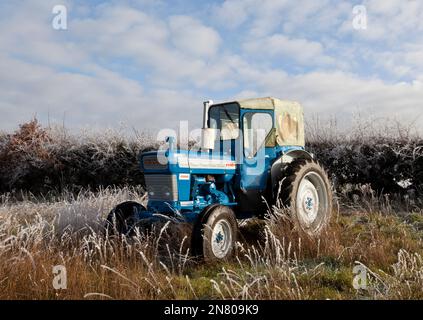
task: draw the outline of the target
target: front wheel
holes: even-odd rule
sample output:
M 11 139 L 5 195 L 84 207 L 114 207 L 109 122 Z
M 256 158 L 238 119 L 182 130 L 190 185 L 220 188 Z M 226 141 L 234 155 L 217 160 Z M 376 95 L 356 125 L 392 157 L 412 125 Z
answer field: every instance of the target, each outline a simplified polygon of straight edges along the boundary
M 192 245 L 194 254 L 202 258 L 207 262 L 225 261 L 231 258 L 235 252 L 236 241 L 237 237 L 238 229 L 237 221 L 234 213 L 229 207 L 221 205 L 213 205 L 207 208 L 206 208 L 194 227 L 193 234 Z
M 105 227 L 107 235 L 121 235 L 119 234 L 127 235 L 131 235 L 133 232 L 133 228 L 135 224 L 136 218 L 140 212 L 147 210 L 144 206 L 136 202 L 132 201 L 127 201 L 116 206 L 109 214 L 106 221 Z
M 323 168 L 318 163 L 301 159 L 290 164 L 286 171 L 286 177 L 282 182 L 281 191 L 283 204 L 289 208 L 292 219 L 297 228 L 301 231 L 311 236 L 318 236 L 321 232 L 329 223 L 332 212 L 332 191 L 330 182 L 328 176 Z

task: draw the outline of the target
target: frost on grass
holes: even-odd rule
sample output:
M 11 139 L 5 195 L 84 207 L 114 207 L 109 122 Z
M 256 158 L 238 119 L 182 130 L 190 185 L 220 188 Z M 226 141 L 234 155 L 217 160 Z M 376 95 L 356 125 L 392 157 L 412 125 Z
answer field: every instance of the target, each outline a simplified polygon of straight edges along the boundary
M 366 224 L 357 224 L 356 219 L 344 220 L 349 217 L 339 217 L 321 239 L 307 239 L 285 227 L 284 212 L 275 210 L 275 214 L 266 221 L 257 223 L 256 238 L 246 242 L 241 237 L 238 244 L 237 255 L 233 260 L 222 264 L 204 265 L 189 255 L 189 230 L 180 225 L 173 225 L 169 222 L 155 227 L 148 233 L 139 232 L 132 238 L 121 237 L 115 238 L 106 237 L 101 227 L 104 216 L 117 203 L 127 199 L 142 200 L 142 195 L 130 189 L 108 189 L 95 194 L 87 192 L 74 196 L 65 193 L 61 199 L 44 203 L 28 200 L 21 202 L 4 201 L 0 208 L 0 282 L 3 288 L 0 292 L 0 298 L 57 299 L 198 299 L 202 298 L 225 299 L 294 299 L 359 298 L 363 296 L 376 299 L 398 298 L 403 299 L 422 298 L 423 271 L 421 243 L 408 233 L 411 226 L 407 227 L 393 215 L 369 214 L 363 213 L 367 218 Z M 369 272 L 369 291 L 357 293 L 352 287 L 352 269 L 356 261 L 366 262 Z M 52 276 L 51 267 L 60 264 L 67 267 L 69 289 L 58 293 L 51 285 Z M 392 254 L 388 258 L 380 257 L 381 251 L 385 256 Z
M 91 229 L 97 231 L 101 231 L 104 225 L 105 218 L 112 208 L 118 204 L 125 201 L 132 200 L 140 202 L 144 201 L 145 197 L 134 190 L 127 188 L 122 189 L 105 189 L 95 194 L 91 192 L 84 192 L 80 193 L 75 197 L 71 197 L 71 199 L 65 199 L 57 209 L 57 213 L 55 221 L 56 228 L 59 233 L 64 230 L 69 229 L 75 232 L 84 230 L 85 229 Z

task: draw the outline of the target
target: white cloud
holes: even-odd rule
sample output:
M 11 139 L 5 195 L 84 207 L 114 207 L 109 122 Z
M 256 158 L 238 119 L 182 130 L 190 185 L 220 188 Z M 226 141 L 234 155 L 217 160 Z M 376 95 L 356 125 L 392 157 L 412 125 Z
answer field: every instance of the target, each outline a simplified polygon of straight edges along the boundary
M 423 82 L 388 84 L 378 79 L 364 79 L 354 75 L 341 72 L 316 72 L 300 75 L 292 76 L 270 70 L 259 73 L 245 73 L 243 77 L 248 77 L 248 82 L 256 83 L 261 95 L 270 96 L 276 96 L 284 99 L 300 101 L 305 107 L 306 115 L 318 114 L 329 117 L 338 115 L 347 129 L 351 123 L 352 115 L 359 110 L 364 117 L 369 116 L 389 117 L 400 120 L 407 124 L 415 120 L 419 126 L 423 125 Z
M 235 29 L 245 23 L 251 14 L 255 6 L 255 2 L 252 0 L 233 0 L 231 1 L 224 1 L 220 6 L 215 6 L 213 12 L 212 16 L 218 20 L 220 24 L 230 29 Z
M 49 67 L 37 67 L 30 64 L 2 56 L 0 60 L 0 110 L 8 110 L 9 116 L 0 118 L 0 127 L 10 129 L 36 115 L 46 123 L 48 117 L 54 121 L 61 122 L 64 116 L 67 124 L 74 128 L 82 127 L 88 124 L 95 126 L 116 126 L 118 122 L 123 121 L 129 125 L 140 129 L 147 128 L 159 129 L 163 126 L 175 125 L 176 121 L 181 115 L 194 114 L 191 110 L 192 106 L 196 104 L 201 105 L 201 101 L 196 100 L 190 92 L 171 90 L 152 90 L 147 94 L 138 82 L 123 78 L 117 74 L 98 67 L 93 69 L 94 75 L 90 76 L 63 72 L 59 73 Z M 189 121 L 195 121 L 194 117 L 189 117 Z
M 367 29 L 361 32 L 357 32 L 351 28 L 351 24 L 344 22 L 343 31 L 350 34 L 355 38 L 361 40 L 376 42 L 390 46 L 395 46 L 399 43 L 412 41 L 417 38 L 420 42 L 422 40 L 421 33 L 423 30 L 423 2 L 419 1 L 411 0 L 406 1 L 402 0 L 389 0 L 385 1 L 373 0 L 365 0 L 363 3 L 367 10 L 367 16 L 368 25 Z
M 199 20 L 186 16 L 173 16 L 161 20 L 134 9 L 111 6 L 106 6 L 97 12 L 97 18 L 80 19 L 74 23 L 75 27 L 75 36 L 85 47 L 87 51 L 110 59 L 117 58 L 130 59 L 142 68 L 148 68 L 150 80 L 154 85 L 163 86 L 174 86 L 185 80 L 186 84 L 203 86 L 207 85 L 204 79 L 211 79 L 210 74 L 222 74 L 221 67 L 214 65 L 213 71 L 209 67 L 218 51 L 221 41 L 219 34 L 213 29 L 202 24 Z
M 170 26 L 172 43 L 181 51 L 200 57 L 210 57 L 215 55 L 218 51 L 221 40 L 219 35 L 216 31 L 209 27 L 204 26 L 201 22 L 188 16 L 172 16 L 169 21 Z
M 223 25 L 230 29 L 242 27 L 241 29 L 247 28 L 248 34 L 252 38 L 263 37 L 282 31 L 293 33 L 297 28 L 301 28 L 316 20 L 316 16 L 328 17 L 329 19 L 320 20 L 319 24 L 315 24 L 314 28 L 321 29 L 323 25 L 332 26 L 332 22 L 339 14 L 338 10 L 345 11 L 345 7 L 344 2 L 334 4 L 327 0 L 320 1 L 308 0 L 295 1 L 281 0 L 226 0 L 214 10 L 216 16 Z
M 256 55 L 264 57 L 273 56 L 282 59 L 287 57 L 304 65 L 313 65 L 330 64 L 334 61 L 330 57 L 325 55 L 323 47 L 319 42 L 311 41 L 300 38 L 292 39 L 282 34 L 275 34 L 265 38 L 250 41 L 245 44 L 246 50 Z

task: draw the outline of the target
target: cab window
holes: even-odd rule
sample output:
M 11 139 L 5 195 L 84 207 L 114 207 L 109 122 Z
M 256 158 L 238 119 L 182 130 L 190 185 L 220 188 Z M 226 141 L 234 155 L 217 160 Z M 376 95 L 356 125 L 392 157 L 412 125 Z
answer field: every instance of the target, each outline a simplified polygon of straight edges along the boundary
M 212 128 L 220 130 L 220 134 L 221 140 L 226 140 L 237 139 L 239 135 L 239 105 L 235 103 L 220 105 L 211 107 L 209 111 L 209 128 Z
M 249 158 L 251 158 L 255 156 L 260 148 L 264 146 L 266 138 L 270 131 L 272 130 L 273 124 L 272 116 L 268 113 L 260 112 L 247 112 L 243 117 L 244 139 L 244 155 Z

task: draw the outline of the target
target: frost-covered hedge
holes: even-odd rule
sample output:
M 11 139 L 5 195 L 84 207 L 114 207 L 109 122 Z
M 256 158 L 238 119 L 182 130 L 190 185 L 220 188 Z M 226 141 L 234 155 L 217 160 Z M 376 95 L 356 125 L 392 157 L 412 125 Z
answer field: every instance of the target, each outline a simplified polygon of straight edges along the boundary
M 138 166 L 137 157 L 140 150 L 151 150 L 155 147 L 151 140 L 144 136 L 128 140 L 123 136 L 115 132 L 106 132 L 100 135 L 89 134 L 79 137 L 68 135 L 63 131 L 43 129 L 36 120 L 21 126 L 17 132 L 11 135 L 1 135 L 0 140 L 0 193 L 24 190 L 37 194 L 44 194 L 50 192 L 60 192 L 64 189 L 74 191 L 85 188 L 95 189 L 101 186 L 105 187 L 111 185 L 136 185 L 143 184 L 143 177 Z
M 308 149 L 315 154 L 317 159 L 322 162 L 329 172 L 336 187 L 340 188 L 348 184 L 353 185 L 359 185 L 370 184 L 373 190 L 383 193 L 400 193 L 413 191 L 423 190 L 423 140 L 413 140 L 375 139 L 364 143 L 360 141 L 329 142 L 313 143 L 308 143 Z
M 139 152 L 157 148 L 157 142 L 143 134 L 129 139 L 116 132 L 107 131 L 100 135 L 82 134 L 78 137 L 67 134 L 62 130 L 43 129 L 36 120 L 20 126 L 21 127 L 12 135 L 0 134 L 0 193 L 23 190 L 38 194 L 44 194 L 48 192 L 60 192 L 64 189 L 75 191 L 89 187 L 94 189 L 111 185 L 121 186 L 126 185 L 133 186 L 143 184 L 143 178 L 138 166 L 137 157 Z M 411 139 L 408 135 L 386 136 L 382 134 L 371 136 L 358 135 L 354 136 L 327 135 L 323 137 L 319 134 L 329 132 L 318 128 L 314 134 L 308 134 L 309 140 L 307 147 L 328 170 L 337 188 L 341 189 L 347 185 L 352 186 L 368 184 L 377 192 L 398 193 L 423 190 L 423 140 L 416 136 Z

